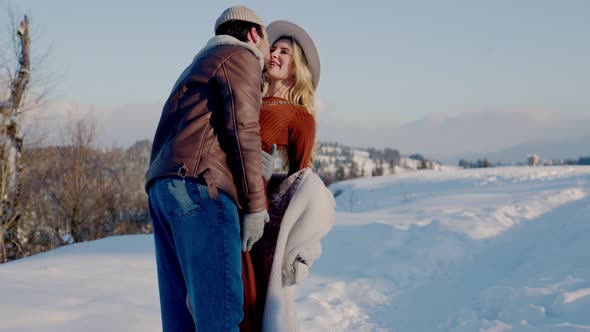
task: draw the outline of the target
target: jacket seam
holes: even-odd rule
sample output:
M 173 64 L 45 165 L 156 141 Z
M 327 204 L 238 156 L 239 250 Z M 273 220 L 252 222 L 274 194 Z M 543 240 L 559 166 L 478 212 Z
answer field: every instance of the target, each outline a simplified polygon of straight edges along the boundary
M 205 144 L 205 140 L 201 138 L 201 142 L 197 151 L 197 160 L 193 170 L 192 169 L 192 174 L 194 174 L 199 168 L 200 163 L 201 161 L 201 157 L 203 152 L 203 148 Z M 205 137 L 206 138 L 208 134 L 211 127 L 208 123 L 207 126 L 207 127 L 203 135 L 203 137 Z
M 215 54 L 210 54 L 199 57 L 198 60 L 206 59 L 207 58 L 211 58 L 215 59 L 219 61 L 219 65 L 218 66 L 214 71 L 212 77 L 216 76 L 221 68 L 224 67 L 225 64 L 230 58 L 239 53 L 246 52 L 247 52 L 253 55 L 252 56 L 256 57 L 256 55 L 246 48 L 241 47 L 236 45 L 226 45 L 229 46 L 235 46 L 239 48 L 234 51 L 234 52 L 223 57 L 221 57 Z M 226 78 L 228 77 L 225 74 Z
M 227 83 L 230 96 L 231 104 L 231 119 L 235 136 L 240 163 L 241 171 L 242 171 L 241 178 L 242 183 L 245 194 L 250 194 L 250 192 L 246 178 L 246 172 L 243 157 L 242 151 L 236 118 L 235 109 L 235 101 L 233 95 L 233 90 L 231 81 L 228 74 L 225 66 L 225 62 L 232 56 L 239 52 L 235 52 L 222 61 L 220 69 L 223 68 L 223 73 Z

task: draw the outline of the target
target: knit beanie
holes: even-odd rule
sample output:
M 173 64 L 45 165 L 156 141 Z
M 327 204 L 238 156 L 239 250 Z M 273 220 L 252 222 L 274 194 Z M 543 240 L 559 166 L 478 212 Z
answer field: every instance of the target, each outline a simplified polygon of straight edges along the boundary
M 244 6 L 236 6 L 225 9 L 217 20 L 215 24 L 214 32 L 216 32 L 218 27 L 222 24 L 229 21 L 234 20 L 249 22 L 257 24 L 261 26 L 265 26 L 264 22 L 261 20 L 253 10 Z

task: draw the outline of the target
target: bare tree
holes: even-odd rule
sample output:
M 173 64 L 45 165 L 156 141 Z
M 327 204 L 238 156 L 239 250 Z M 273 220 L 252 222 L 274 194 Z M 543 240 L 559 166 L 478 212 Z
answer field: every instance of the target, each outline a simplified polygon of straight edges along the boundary
M 0 217 L 0 262 L 4 262 L 17 258 L 21 250 L 18 239 L 18 224 L 20 216 L 18 206 L 17 206 L 20 193 L 20 182 L 21 160 L 23 141 L 19 120 L 20 111 L 30 79 L 31 64 L 30 59 L 30 40 L 28 19 L 25 15 L 16 33 L 19 41 L 18 65 L 15 71 L 11 71 L 8 67 L 6 73 L 9 84 L 9 91 L 6 100 L 0 100 L 0 113 L 2 117 L 0 132 L 0 198 L 1 202 Z
M 63 171 L 60 167 L 63 147 L 25 146 L 23 153 L 24 168 L 22 173 L 21 206 L 21 216 L 19 224 L 19 238 L 24 254 L 28 255 L 53 249 L 68 243 L 63 235 L 63 220 L 58 221 L 57 210 L 52 194 L 58 189 Z
M 65 223 L 62 235 L 70 234 L 72 242 L 80 242 L 88 238 L 88 220 L 91 216 L 92 201 L 85 199 L 90 195 L 97 195 L 93 190 L 95 186 L 95 171 L 93 163 L 94 154 L 95 126 L 90 120 L 78 120 L 70 127 L 65 135 L 68 143 L 61 151 L 58 168 L 61 172 L 59 184 L 52 193 L 53 199 L 57 203 L 58 217 Z

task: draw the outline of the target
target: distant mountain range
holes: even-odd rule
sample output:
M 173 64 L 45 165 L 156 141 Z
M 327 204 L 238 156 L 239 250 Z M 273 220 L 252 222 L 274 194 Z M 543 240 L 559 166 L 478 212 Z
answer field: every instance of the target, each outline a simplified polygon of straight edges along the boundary
M 404 154 L 421 153 L 431 159 L 454 165 L 461 159 L 487 158 L 491 160 L 507 162 L 525 161 L 527 155 L 533 153 L 539 154 L 543 159 L 576 158 L 583 155 L 590 155 L 590 114 L 577 115 L 535 110 L 492 110 L 477 112 L 469 112 L 451 115 L 435 115 L 395 128 L 356 128 L 335 124 L 339 131 L 348 131 L 354 134 L 342 141 L 352 146 L 394 147 Z M 320 123 L 319 137 L 323 136 L 321 129 L 327 130 L 327 134 L 335 135 L 328 128 L 331 123 Z
M 540 156 L 542 160 L 571 159 L 577 159 L 582 156 L 590 156 L 590 136 L 584 136 L 582 137 L 562 140 L 550 141 L 540 141 L 528 143 L 518 144 L 504 150 L 484 155 L 489 161 L 519 161 L 524 162 L 527 155 L 536 154 Z M 467 155 L 461 158 L 470 159 L 475 159 L 483 157 L 482 155 Z

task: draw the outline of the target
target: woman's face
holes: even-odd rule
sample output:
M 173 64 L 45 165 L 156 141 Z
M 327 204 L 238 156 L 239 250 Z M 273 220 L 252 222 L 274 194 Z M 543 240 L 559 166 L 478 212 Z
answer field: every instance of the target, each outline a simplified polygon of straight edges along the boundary
M 286 39 L 279 39 L 270 47 L 270 59 L 266 73 L 266 77 L 271 81 L 282 80 L 290 80 L 294 78 L 293 59 L 293 41 Z

